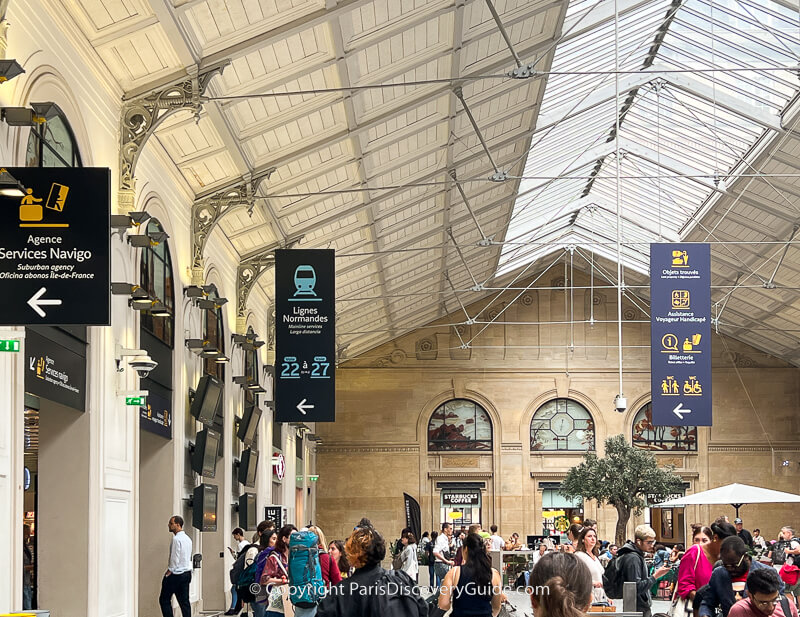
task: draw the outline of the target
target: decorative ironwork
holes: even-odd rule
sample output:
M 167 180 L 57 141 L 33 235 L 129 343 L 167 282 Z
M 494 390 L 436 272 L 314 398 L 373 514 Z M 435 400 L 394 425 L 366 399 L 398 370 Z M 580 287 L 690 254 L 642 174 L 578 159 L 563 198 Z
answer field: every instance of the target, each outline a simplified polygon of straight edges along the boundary
M 246 317 L 247 305 L 247 300 L 254 285 L 261 275 L 274 265 L 274 251 L 279 248 L 290 249 L 302 241 L 303 235 L 287 241 L 282 246 L 273 246 L 242 260 L 237 269 L 237 320 Z
M 194 75 L 146 95 L 128 101 L 122 106 L 120 128 L 120 191 L 131 194 L 134 190 L 134 178 L 136 164 L 143 145 L 156 128 L 171 112 L 183 109 L 192 109 L 198 119 L 202 103 L 201 98 L 212 77 L 221 72 L 231 61 L 225 60 L 201 71 L 194 70 Z
M 634 418 L 632 428 L 632 444 L 637 448 L 655 451 L 683 451 L 692 452 L 697 451 L 697 426 L 653 426 L 652 404 L 648 403 L 639 410 Z
M 247 300 L 252 289 L 259 277 L 270 268 L 274 265 L 274 249 L 272 249 L 249 259 L 241 263 L 237 269 L 237 317 L 244 317 L 246 314 Z
M 262 181 L 269 178 L 276 169 L 273 167 L 254 175 L 247 174 L 240 180 L 195 201 L 192 207 L 192 269 L 203 268 L 203 255 L 206 242 L 214 227 L 225 214 L 234 208 L 246 206 L 250 215 L 255 203 L 257 189 Z

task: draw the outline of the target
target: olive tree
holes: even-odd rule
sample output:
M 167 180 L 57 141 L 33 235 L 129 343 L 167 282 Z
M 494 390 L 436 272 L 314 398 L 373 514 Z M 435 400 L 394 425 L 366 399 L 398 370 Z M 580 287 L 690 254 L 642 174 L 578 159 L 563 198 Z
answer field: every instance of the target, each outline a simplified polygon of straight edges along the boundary
M 682 486 L 682 478 L 673 472 L 674 466 L 659 467 L 653 454 L 647 451 L 638 449 L 627 443 L 622 434 L 607 438 L 605 442 L 605 457 L 599 458 L 595 452 L 588 452 L 580 464 L 570 469 L 562 483 L 560 493 L 568 498 L 595 499 L 599 504 L 606 503 L 617 509 L 618 518 L 616 526 L 615 541 L 620 546 L 625 542 L 627 525 L 632 513 L 639 514 L 646 505 L 645 499 L 648 495 L 658 500 L 663 500 L 679 492 Z

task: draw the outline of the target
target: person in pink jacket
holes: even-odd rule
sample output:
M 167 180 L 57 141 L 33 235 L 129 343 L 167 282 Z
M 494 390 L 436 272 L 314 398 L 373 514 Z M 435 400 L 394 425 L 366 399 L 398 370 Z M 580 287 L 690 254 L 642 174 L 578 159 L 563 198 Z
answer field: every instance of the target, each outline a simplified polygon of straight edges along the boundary
M 698 589 L 709 583 L 713 569 L 714 564 L 719 558 L 721 543 L 727 537 L 736 533 L 734 527 L 728 523 L 714 522 L 710 528 L 699 525 L 692 525 L 692 535 L 694 544 L 687 550 L 681 560 L 678 571 L 677 594 L 680 598 L 692 601 Z

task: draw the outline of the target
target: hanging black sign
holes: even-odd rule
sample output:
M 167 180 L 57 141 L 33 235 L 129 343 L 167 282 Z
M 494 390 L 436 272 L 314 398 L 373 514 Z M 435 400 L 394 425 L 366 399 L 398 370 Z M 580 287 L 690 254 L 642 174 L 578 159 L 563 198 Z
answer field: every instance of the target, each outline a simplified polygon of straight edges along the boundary
M 140 429 L 159 435 L 168 439 L 172 439 L 172 424 L 171 401 L 167 398 L 154 391 L 152 381 L 148 388 L 148 393 L 145 406 L 140 407 Z
M 281 527 L 286 523 L 283 519 L 282 512 L 283 511 L 282 506 L 278 505 L 270 505 L 265 507 L 265 514 L 264 516 L 265 520 L 272 521 L 275 525 L 277 529 Z
M 275 258 L 276 338 L 276 422 L 333 422 L 335 418 L 335 283 L 334 250 L 312 249 L 306 250 L 277 250 Z
M 24 186 L 22 197 L 0 196 L 0 292 L 4 300 L 0 305 L 0 325 L 110 325 L 110 170 L 106 168 L 5 168 L 8 172 Z
M 25 390 L 32 394 L 81 411 L 85 410 L 86 357 L 28 329 L 26 333 L 25 346 L 26 363 L 25 370 Z

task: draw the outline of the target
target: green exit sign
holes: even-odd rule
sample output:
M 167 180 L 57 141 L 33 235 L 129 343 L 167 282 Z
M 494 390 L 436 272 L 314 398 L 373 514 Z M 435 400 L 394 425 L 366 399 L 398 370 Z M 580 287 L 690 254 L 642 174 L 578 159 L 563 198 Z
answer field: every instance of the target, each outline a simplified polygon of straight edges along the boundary
M 11 339 L 9 340 L 0 340 L 0 352 L 19 352 L 20 348 L 20 341 L 15 339 Z
M 310 482 L 317 482 L 319 478 L 319 475 L 309 475 L 308 478 Z
M 127 396 L 126 399 L 126 405 L 131 406 L 146 406 L 146 396 Z

